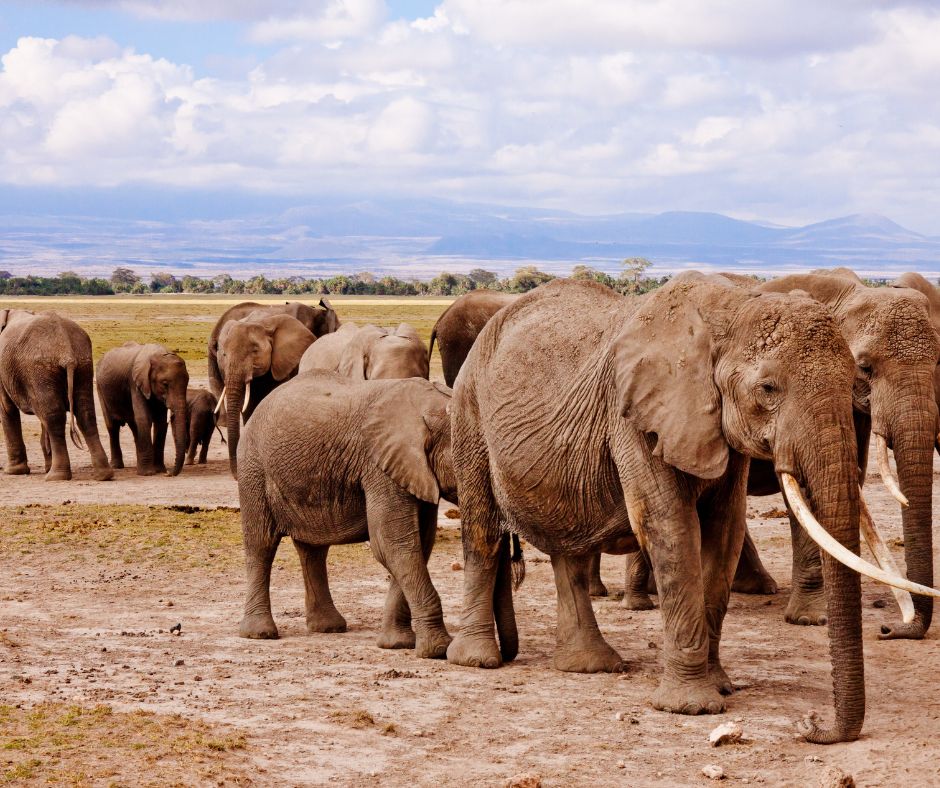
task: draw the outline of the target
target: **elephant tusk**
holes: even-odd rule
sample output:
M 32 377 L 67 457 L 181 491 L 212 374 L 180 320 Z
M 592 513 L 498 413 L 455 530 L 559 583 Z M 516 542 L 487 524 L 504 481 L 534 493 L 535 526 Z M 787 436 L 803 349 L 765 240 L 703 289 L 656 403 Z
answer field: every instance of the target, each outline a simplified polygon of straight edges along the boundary
M 791 506 L 795 517 L 808 534 L 819 547 L 841 563 L 867 577 L 914 594 L 935 597 L 940 597 L 940 591 L 889 573 L 869 563 L 837 541 L 816 519 L 802 494 L 798 483 L 794 477 L 787 473 L 781 473 L 780 477 L 787 501 Z
M 874 522 L 860 488 L 860 531 L 880 568 L 891 574 L 901 576 L 901 573 Z M 900 608 L 903 622 L 910 623 L 914 620 L 915 611 L 910 594 L 904 590 L 892 587 L 891 590 Z
M 887 442 L 883 436 L 875 433 L 876 451 L 876 457 L 881 477 L 884 484 L 893 497 L 898 501 L 903 508 L 909 507 L 909 501 L 900 489 L 898 482 L 891 468 L 889 463 Z
M 214 411 L 215 414 L 218 415 L 224 407 L 226 393 L 226 389 L 224 386 L 219 398 L 217 405 Z
M 248 407 L 250 399 L 251 381 L 249 380 L 246 384 L 245 396 L 241 413 L 244 414 Z

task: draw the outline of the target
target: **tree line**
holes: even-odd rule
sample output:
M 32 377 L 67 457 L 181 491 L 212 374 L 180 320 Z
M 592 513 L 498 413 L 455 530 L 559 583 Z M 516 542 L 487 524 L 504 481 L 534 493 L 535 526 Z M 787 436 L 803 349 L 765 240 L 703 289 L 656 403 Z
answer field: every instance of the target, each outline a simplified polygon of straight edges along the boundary
M 466 274 L 443 272 L 429 280 L 401 279 L 391 276 L 380 277 L 368 272 L 336 275 L 324 278 L 308 278 L 297 276 L 272 279 L 260 275 L 244 280 L 236 279 L 225 272 L 208 278 L 186 275 L 180 277 L 168 272 L 152 272 L 147 282 L 129 267 L 116 267 L 109 279 L 95 277 L 87 278 L 68 270 L 55 277 L 15 276 L 7 271 L 0 271 L 0 295 L 14 296 L 93 295 L 172 293 L 252 295 L 336 295 L 457 296 L 476 289 L 488 289 L 511 293 L 524 293 L 556 277 L 533 266 L 522 266 L 512 276 L 501 278 L 493 272 L 476 267 Z M 646 292 L 665 283 L 670 277 L 647 277 L 645 273 L 651 264 L 646 258 L 630 258 L 622 262 L 620 275 L 614 276 L 586 265 L 575 265 L 571 274 L 572 279 L 596 281 L 624 294 L 636 294 Z

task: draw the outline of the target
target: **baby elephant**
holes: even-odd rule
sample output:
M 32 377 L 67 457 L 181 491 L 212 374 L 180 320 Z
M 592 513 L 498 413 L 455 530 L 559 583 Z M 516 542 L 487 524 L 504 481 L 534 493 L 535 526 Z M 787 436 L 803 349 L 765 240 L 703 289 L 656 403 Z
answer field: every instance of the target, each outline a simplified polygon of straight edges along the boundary
M 239 489 L 247 570 L 247 600 L 239 634 L 251 638 L 275 638 L 279 635 L 271 612 L 269 586 L 271 566 L 281 537 L 290 536 L 300 556 L 306 591 L 306 620 L 308 632 L 344 632 L 347 624 L 332 602 L 327 579 L 327 552 L 331 545 L 369 541 L 374 556 L 391 575 L 378 645 L 383 648 L 415 648 L 419 657 L 444 658 L 451 639 L 445 628 L 440 599 L 428 576 L 427 563 L 435 540 L 439 497 L 457 503 L 449 417 L 450 389 L 421 379 L 358 381 L 327 372 L 310 372 L 278 388 L 261 402 L 245 430 L 239 449 Z
M 217 427 L 217 416 L 215 412 L 218 402 L 216 397 L 206 389 L 188 388 L 186 398 L 189 421 L 188 433 L 189 437 L 186 460 L 187 465 L 194 464 L 197 449 L 201 446 L 198 463 L 206 464 L 209 445 L 214 431 Z M 225 443 L 224 436 L 221 441 Z
M 109 434 L 112 454 L 111 465 L 117 469 L 124 468 L 119 429 L 126 423 L 130 428 L 135 441 L 138 476 L 166 472 L 173 477 L 180 473 L 184 460 L 188 437 L 186 398 L 189 376 L 184 360 L 161 345 L 128 342 L 107 352 L 98 361 L 96 382 L 101 407 Z M 167 430 L 168 409 L 172 415 L 172 433 L 175 449 L 175 461 L 169 472 L 164 465 L 164 448 Z

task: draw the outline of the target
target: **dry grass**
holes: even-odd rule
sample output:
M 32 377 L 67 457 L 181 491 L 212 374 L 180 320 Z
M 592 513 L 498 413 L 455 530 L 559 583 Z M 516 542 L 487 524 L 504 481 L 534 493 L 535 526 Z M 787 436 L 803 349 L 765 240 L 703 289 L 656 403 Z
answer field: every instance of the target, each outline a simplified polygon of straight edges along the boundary
M 102 785 L 177 785 L 184 784 L 251 785 L 246 737 L 236 730 L 212 725 L 177 715 L 159 715 L 144 711 L 118 712 L 107 706 L 84 707 L 59 703 L 45 703 L 27 708 L 0 705 L 0 781 L 12 784 Z

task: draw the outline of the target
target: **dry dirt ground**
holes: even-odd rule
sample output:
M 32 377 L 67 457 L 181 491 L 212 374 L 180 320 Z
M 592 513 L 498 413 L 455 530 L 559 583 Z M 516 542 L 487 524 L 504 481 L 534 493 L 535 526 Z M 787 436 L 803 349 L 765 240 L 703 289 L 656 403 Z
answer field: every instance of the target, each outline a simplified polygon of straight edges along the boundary
M 23 419 L 34 475 L 0 478 L 0 781 L 21 784 L 179 785 L 499 785 L 519 774 L 539 775 L 544 785 L 704 785 L 703 765 L 720 765 L 729 784 L 816 785 L 828 766 L 837 766 L 865 786 L 940 785 L 940 646 L 936 624 L 924 642 L 877 641 L 878 624 L 895 615 L 888 589 L 863 581 L 868 714 L 860 741 L 828 747 L 809 745 L 794 736 L 794 722 L 812 708 L 832 719 L 826 629 L 791 626 L 782 622 L 789 586 L 789 536 L 779 497 L 749 499 L 749 522 L 763 557 L 782 589 L 776 597 L 734 595 L 724 629 L 723 662 L 739 688 L 720 717 L 680 717 L 654 711 L 648 701 L 660 677 L 661 623 L 658 611 L 635 613 L 620 608 L 623 559 L 605 555 L 602 574 L 613 596 L 595 601 L 598 620 L 608 639 L 630 663 L 622 675 L 574 675 L 553 671 L 554 585 L 546 557 L 529 548 L 527 577 L 516 598 L 522 648 L 516 662 L 493 672 L 464 668 L 375 647 L 387 577 L 362 544 L 332 550 L 330 568 L 334 599 L 350 625 L 347 634 L 305 634 L 302 581 L 293 549 L 284 542 L 273 575 L 272 603 L 282 639 L 262 642 L 237 638 L 243 587 L 237 485 L 228 475 L 223 445 L 213 443 L 208 466 L 187 467 L 179 477 L 137 477 L 130 466 L 109 483 L 91 482 L 87 454 L 72 449 L 73 481 L 43 482 L 34 418 Z M 444 503 L 430 570 L 452 632 L 457 628 L 461 597 L 459 522 L 447 517 Z M 903 566 L 899 512 L 871 470 L 867 498 Z M 744 743 L 712 749 L 706 739 L 712 727 L 736 719 L 744 729 Z M 125 462 L 133 466 L 134 451 L 126 434 Z

